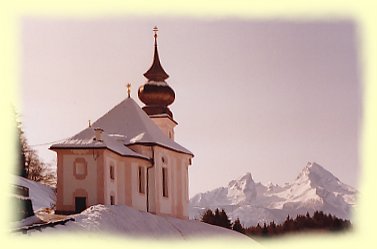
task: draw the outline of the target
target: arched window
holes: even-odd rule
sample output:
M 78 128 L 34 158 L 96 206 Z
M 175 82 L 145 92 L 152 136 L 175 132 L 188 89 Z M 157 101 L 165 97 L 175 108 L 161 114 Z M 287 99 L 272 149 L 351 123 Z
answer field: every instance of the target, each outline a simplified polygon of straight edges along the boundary
M 163 192 L 162 190 L 163 197 L 168 197 L 168 172 L 166 167 L 162 167 L 162 188 Z
M 110 173 L 109 171 L 110 175 L 110 179 L 114 180 L 115 178 L 114 170 L 114 166 L 111 164 L 109 169 Z
M 140 166 L 138 168 L 138 185 L 139 193 L 144 194 L 145 192 L 145 171 L 144 167 Z

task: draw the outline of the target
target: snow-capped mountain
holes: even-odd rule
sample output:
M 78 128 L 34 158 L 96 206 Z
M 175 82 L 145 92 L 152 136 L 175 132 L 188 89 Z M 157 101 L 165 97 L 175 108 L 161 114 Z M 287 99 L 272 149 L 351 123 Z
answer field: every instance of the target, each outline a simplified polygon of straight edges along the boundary
M 208 208 L 213 209 L 217 208 L 224 209 L 233 221 L 238 217 L 245 226 L 250 226 L 265 222 L 269 222 L 273 220 L 277 223 L 283 222 L 288 215 L 295 217 L 298 214 L 312 213 L 317 210 L 321 210 L 326 213 L 330 213 L 340 218 L 350 219 L 352 214 L 352 208 L 355 204 L 356 195 L 357 191 L 351 187 L 343 183 L 331 173 L 318 164 L 309 162 L 292 183 L 287 183 L 283 186 L 270 183 L 266 185 L 259 183 L 255 183 L 250 173 L 247 173 L 239 179 L 230 181 L 227 187 L 221 187 L 205 193 L 199 193 L 190 199 L 190 218 L 199 218 L 203 211 Z

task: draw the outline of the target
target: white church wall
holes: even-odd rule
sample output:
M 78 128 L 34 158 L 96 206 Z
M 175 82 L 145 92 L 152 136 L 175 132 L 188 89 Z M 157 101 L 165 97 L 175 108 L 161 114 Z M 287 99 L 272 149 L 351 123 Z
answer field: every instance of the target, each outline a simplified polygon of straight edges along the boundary
M 189 157 L 187 157 L 182 160 L 181 161 L 181 168 L 182 190 L 182 194 L 183 200 L 182 198 L 183 208 L 183 216 L 188 219 L 188 215 L 189 199 L 189 188 L 188 183 L 189 185 L 188 178 L 188 171 L 189 161 Z
M 110 200 L 110 196 L 112 196 L 116 199 L 114 204 L 116 204 L 118 199 L 116 184 L 117 186 L 118 176 L 116 173 L 118 165 L 117 164 L 117 160 L 111 156 L 112 152 L 108 152 L 110 153 L 105 153 L 105 157 L 104 180 L 104 195 L 105 204 L 109 205 L 111 204 Z M 111 177 L 110 172 L 110 168 L 113 167 L 113 178 Z
M 105 182 L 104 186 L 105 204 L 110 204 L 110 196 L 113 195 L 114 197 L 115 204 L 128 205 L 138 209 L 146 211 L 146 193 L 139 193 L 138 170 L 139 166 L 144 168 L 144 188 L 146 191 L 146 170 L 150 163 L 149 161 L 144 160 L 136 158 L 129 158 L 122 157 L 110 151 L 106 151 L 105 156 L 104 183 Z M 110 174 L 110 168 L 112 165 L 114 168 L 114 179 L 111 179 Z
M 133 144 L 135 145 L 129 145 L 128 148 L 132 149 L 132 150 L 149 158 L 151 158 L 153 157 L 152 153 L 153 154 L 151 147 L 151 146 L 142 145 L 138 144 Z
M 156 213 L 156 189 L 155 184 L 156 186 L 155 177 L 155 167 L 151 167 L 149 170 L 148 177 L 148 200 L 149 204 L 148 211 L 154 213 Z
M 155 147 L 155 178 L 156 184 L 155 184 L 157 196 L 157 203 L 159 203 L 159 213 L 165 214 L 174 215 L 172 211 L 173 194 L 172 183 L 173 176 L 172 175 L 172 167 L 173 161 L 168 154 L 167 149 L 160 147 Z M 168 191 L 167 189 L 168 196 L 166 197 L 163 196 L 163 192 L 162 169 L 163 167 L 167 168 L 167 179 Z
M 173 140 L 174 140 L 174 127 L 178 124 L 175 122 L 170 118 L 166 116 L 161 116 L 155 115 L 157 116 L 151 116 L 151 120 L 157 125 L 166 136 Z
M 166 214 L 182 218 L 188 218 L 189 193 L 188 192 L 188 171 L 189 161 L 192 156 L 172 151 L 161 147 L 158 147 L 155 154 L 156 158 L 155 163 L 156 172 L 155 179 L 157 184 L 156 185 L 157 202 L 159 205 L 159 210 L 161 214 Z M 164 197 L 162 193 L 162 167 L 166 167 L 168 170 L 168 197 Z M 165 162 L 162 162 L 162 158 L 165 158 Z
M 125 180 L 126 182 L 125 175 L 125 170 L 126 164 L 125 160 L 121 160 L 123 161 L 118 161 L 117 165 L 119 166 L 117 167 L 116 172 L 117 182 L 116 187 L 117 191 L 117 196 L 116 203 L 118 204 L 125 205 L 126 203 L 125 197 L 126 193 L 126 187 Z
M 80 154 L 86 152 L 80 151 L 75 151 L 76 154 L 67 154 L 63 155 L 63 168 L 64 166 L 63 175 L 64 173 L 63 180 L 64 187 L 63 194 L 63 205 L 72 205 L 74 208 L 74 192 L 81 189 L 85 190 L 88 194 L 87 199 L 87 206 L 93 205 L 97 203 L 97 166 L 96 162 L 91 154 Z M 79 158 L 84 159 L 87 164 L 87 174 L 84 179 L 77 179 L 74 175 L 74 161 Z
M 175 157 L 171 157 L 172 163 L 171 168 L 172 176 L 171 180 L 172 188 L 172 205 L 173 215 L 176 216 L 179 214 L 179 205 L 183 206 L 182 205 L 182 203 L 180 203 L 182 199 L 182 195 L 181 186 L 182 182 L 180 176 L 180 167 L 179 162 L 180 162 L 179 158 Z
M 146 193 L 139 193 L 138 182 L 138 167 L 141 166 L 146 168 L 146 165 L 136 161 L 131 161 L 131 179 L 132 185 L 131 183 L 132 189 L 132 206 L 140 210 L 146 211 Z M 146 169 L 143 171 L 146 172 Z

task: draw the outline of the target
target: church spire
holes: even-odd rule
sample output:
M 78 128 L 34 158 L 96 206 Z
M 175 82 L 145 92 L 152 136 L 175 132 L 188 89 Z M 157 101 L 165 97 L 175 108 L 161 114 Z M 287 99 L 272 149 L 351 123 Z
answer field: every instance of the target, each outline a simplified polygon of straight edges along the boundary
M 172 119 L 173 115 L 168 106 L 172 104 L 175 99 L 175 95 L 174 91 L 165 81 L 169 76 L 164 70 L 161 65 L 159 58 L 157 47 L 157 34 L 158 28 L 154 26 L 154 53 L 152 66 L 148 70 L 144 75 L 148 80 L 145 84 L 141 85 L 138 90 L 138 97 L 145 105 L 142 109 L 150 116 L 155 115 L 168 114 Z
M 144 72 L 144 76 L 149 80 L 147 81 L 154 81 L 158 82 L 166 80 L 169 76 L 162 67 L 160 61 L 157 46 L 157 40 L 158 34 L 157 36 L 158 29 L 156 25 L 153 29 L 154 33 L 154 55 L 153 62 L 151 66 L 145 74 Z

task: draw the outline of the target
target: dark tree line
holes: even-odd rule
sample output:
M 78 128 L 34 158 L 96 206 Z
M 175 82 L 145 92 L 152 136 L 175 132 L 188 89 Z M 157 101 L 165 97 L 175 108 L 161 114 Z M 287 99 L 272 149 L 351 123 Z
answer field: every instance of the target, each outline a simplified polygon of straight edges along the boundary
M 243 233 L 245 232 L 245 230 L 242 226 L 239 219 L 237 219 L 233 224 L 230 220 L 226 213 L 222 208 L 222 210 L 216 209 L 214 213 L 211 209 L 207 209 L 203 214 L 201 218 L 201 221 L 209 224 L 218 226 L 237 231 Z
M 269 236 L 278 235 L 295 232 L 310 231 L 318 230 L 333 231 L 339 231 L 349 229 L 351 225 L 350 221 L 338 218 L 330 214 L 326 214 L 321 211 L 315 211 L 311 217 L 308 212 L 306 215 L 297 215 L 295 219 L 292 218 L 288 215 L 285 221 L 281 224 L 276 225 L 273 221 L 268 224 L 264 223 L 262 227 L 258 222 L 257 226 L 253 226 L 246 229 L 246 234 L 252 236 Z
M 262 226 L 258 223 L 257 225 L 246 228 L 243 227 L 238 218 L 236 219 L 234 223 L 231 223 L 227 215 L 224 210 L 220 212 L 217 208 L 214 213 L 210 210 L 206 210 L 202 216 L 201 221 L 214 225 L 220 226 L 240 232 L 249 236 L 260 236 L 265 237 L 289 233 L 307 231 L 323 230 L 328 231 L 340 231 L 348 229 L 351 227 L 350 221 L 338 218 L 330 214 L 326 214 L 321 211 L 315 211 L 311 217 L 308 212 L 304 215 L 297 215 L 295 219 L 292 218 L 288 215 L 285 221 L 281 224 L 277 224 L 273 221 L 268 224 L 264 223 Z

